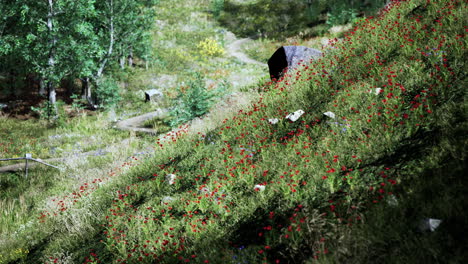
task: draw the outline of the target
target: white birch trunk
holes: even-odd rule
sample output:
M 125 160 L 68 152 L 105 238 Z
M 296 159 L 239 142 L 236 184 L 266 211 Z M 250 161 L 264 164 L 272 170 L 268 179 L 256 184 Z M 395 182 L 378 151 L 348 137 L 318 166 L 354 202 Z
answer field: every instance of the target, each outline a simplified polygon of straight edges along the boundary
M 53 82 L 53 76 L 46 76 L 48 77 L 47 86 L 47 90 L 49 102 L 53 107 L 54 113 L 50 113 L 56 116 L 58 112 L 56 106 L 56 92 L 55 85 Z M 55 45 L 57 40 L 54 35 L 49 42 L 50 47 L 48 61 L 48 74 L 53 75 L 55 72 Z M 54 11 L 53 0 L 48 0 L 49 8 L 47 19 L 47 26 L 49 35 L 53 35 L 53 23 Z
M 39 95 L 44 96 L 46 96 L 47 92 L 45 83 L 43 78 L 40 78 L 39 85 Z
M 95 77 L 96 81 L 97 80 L 101 77 L 108 60 L 111 55 L 112 55 L 113 51 L 114 41 L 115 43 L 114 36 L 115 35 L 114 28 L 114 15 L 113 4 L 113 0 L 110 0 L 110 17 L 109 34 L 110 36 L 109 47 L 106 55 L 102 61 L 100 66 Z
M 119 60 L 120 67 L 121 69 L 125 69 L 125 65 L 126 61 L 124 56 L 122 55 Z

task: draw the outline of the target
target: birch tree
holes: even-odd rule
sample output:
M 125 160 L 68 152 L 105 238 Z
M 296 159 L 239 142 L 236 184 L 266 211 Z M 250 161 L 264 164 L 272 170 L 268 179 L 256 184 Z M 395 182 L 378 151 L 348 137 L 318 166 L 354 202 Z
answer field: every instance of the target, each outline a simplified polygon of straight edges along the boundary
M 91 5 L 92 1 L 55 0 L 43 0 L 37 1 L 29 0 L 17 0 L 15 4 L 19 7 L 19 13 L 18 22 L 15 26 L 16 49 L 27 62 L 30 69 L 36 73 L 44 84 L 50 108 L 49 116 L 57 116 L 56 101 L 56 88 L 60 81 L 68 74 L 74 71 L 75 65 L 70 64 L 70 52 L 73 48 L 73 36 L 77 35 L 73 31 L 77 28 L 72 25 L 79 19 L 76 15 L 78 11 L 78 3 L 82 4 L 87 3 Z
M 128 57 L 129 65 L 133 65 L 133 56 L 137 56 L 149 50 L 150 43 L 148 30 L 152 27 L 154 0 L 10 0 L 0 2 L 0 58 L 3 62 L 0 66 L 0 75 L 14 71 L 17 76 L 33 73 L 40 81 L 41 92 L 47 96 L 49 104 L 52 108 L 51 115 L 55 115 L 56 90 L 61 81 L 65 78 L 81 78 L 83 85 L 82 96 L 94 105 L 91 89 L 99 86 L 106 70 L 110 64 L 117 63 L 122 54 Z M 14 66 L 19 66 L 21 73 Z M 20 61 L 22 65 L 14 65 Z

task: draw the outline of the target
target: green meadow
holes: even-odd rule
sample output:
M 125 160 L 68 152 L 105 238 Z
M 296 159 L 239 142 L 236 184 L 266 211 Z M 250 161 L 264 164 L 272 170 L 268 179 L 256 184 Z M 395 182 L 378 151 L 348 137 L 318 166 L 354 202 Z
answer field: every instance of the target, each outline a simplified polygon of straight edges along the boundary
M 112 107 L 97 111 L 62 109 L 75 115 L 63 117 L 59 123 L 41 118 L 21 120 L 5 116 L 0 117 L 0 158 L 21 157 L 27 152 L 44 159 L 67 155 L 67 160 L 57 163 L 59 170 L 42 166 L 31 168 L 27 180 L 21 171 L 0 174 L 0 263 L 359 263 L 463 263 L 468 258 L 466 185 L 466 118 L 467 2 L 458 0 L 434 1 L 418 0 L 392 1 L 384 8 L 348 21 L 349 29 L 339 34 L 310 32 L 279 39 L 265 35 L 252 39 L 242 47 L 242 52 L 262 63 L 281 45 L 305 45 L 324 51 L 318 60 L 306 61 L 277 80 L 270 81 L 267 67 L 245 63 L 229 56 L 229 45 L 236 39 L 225 34 L 226 20 L 232 16 L 218 1 L 161 1 L 155 5 L 155 23 L 151 63 L 136 60 L 137 67 L 120 70 L 117 63 L 109 69 L 116 82 L 126 86 L 120 93 L 121 101 Z M 154 105 L 142 102 L 144 90 L 151 87 L 155 77 L 164 87 L 166 96 L 160 104 L 172 112 L 166 117 L 147 120 L 143 126 L 161 131 L 159 135 L 136 133 L 114 129 L 116 121 L 156 110 Z M 434 226 L 425 225 L 429 219 L 443 220 Z M 288 114 L 301 112 L 296 120 L 289 119 Z M 255 5 L 256 1 L 245 1 L 242 5 Z M 321 44 L 320 38 L 330 39 L 326 45 Z

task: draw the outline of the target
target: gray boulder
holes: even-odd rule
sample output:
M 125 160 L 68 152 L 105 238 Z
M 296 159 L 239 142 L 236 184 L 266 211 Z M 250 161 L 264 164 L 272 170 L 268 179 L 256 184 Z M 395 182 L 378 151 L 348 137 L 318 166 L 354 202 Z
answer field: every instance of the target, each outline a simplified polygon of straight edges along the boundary
M 306 64 L 310 63 L 311 60 L 319 58 L 322 54 L 322 52 L 318 50 L 302 46 L 283 46 L 278 49 L 275 52 L 268 61 L 270 75 L 272 79 L 279 79 L 283 75 L 283 71 L 293 69 L 297 67 L 299 63 Z
M 145 91 L 145 102 L 156 102 L 162 99 L 163 98 L 163 94 L 160 90 L 156 89 L 153 89 Z

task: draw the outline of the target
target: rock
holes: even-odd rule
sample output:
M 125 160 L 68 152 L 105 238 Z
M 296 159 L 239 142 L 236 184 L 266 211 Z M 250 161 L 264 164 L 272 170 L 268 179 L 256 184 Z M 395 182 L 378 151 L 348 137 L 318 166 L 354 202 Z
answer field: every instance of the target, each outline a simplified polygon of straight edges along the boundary
M 268 121 L 270 124 L 274 124 L 273 125 L 278 123 L 280 121 L 276 118 L 272 118 L 274 119 L 268 119 Z
M 304 111 L 300 109 L 301 110 L 298 110 L 293 113 L 288 114 L 285 118 L 288 119 L 293 122 L 297 121 L 305 112 Z
M 163 94 L 160 90 L 156 89 L 152 89 L 150 90 L 145 91 L 145 102 L 151 101 L 149 102 L 156 102 L 163 98 Z
M 420 222 L 419 229 L 421 232 L 425 231 L 429 231 L 433 232 L 438 228 L 442 221 L 443 220 L 438 219 L 426 218 Z
M 381 93 L 382 89 L 383 88 L 376 88 L 375 91 L 375 95 L 379 95 Z
M 284 70 L 294 69 L 301 63 L 308 64 L 312 59 L 316 59 L 323 54 L 318 50 L 302 46 L 283 46 L 276 50 L 275 52 L 268 61 L 270 75 L 272 79 L 279 79 L 282 75 Z
M 169 185 L 173 185 L 175 183 L 176 175 L 172 174 L 168 174 L 166 177 L 166 181 L 167 181 Z
M 399 203 L 398 202 L 398 201 L 395 195 L 391 194 L 393 195 L 388 196 L 387 203 L 388 204 L 393 207 L 397 207 Z
M 265 190 L 265 186 L 263 185 L 258 185 L 258 184 L 254 186 L 254 190 L 257 191 L 264 191 Z
M 175 199 L 169 196 L 166 196 L 162 198 L 161 203 L 162 204 L 167 204 L 171 202 L 171 201 L 175 201 L 173 200 Z
M 332 119 L 335 119 L 335 114 L 333 112 L 327 111 L 329 112 L 325 112 L 323 115 Z

